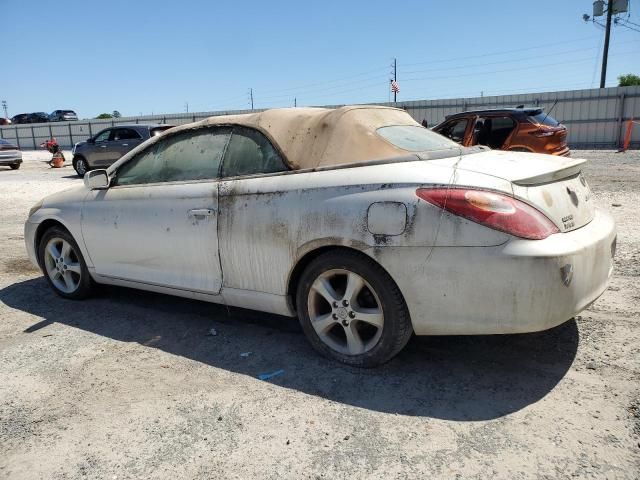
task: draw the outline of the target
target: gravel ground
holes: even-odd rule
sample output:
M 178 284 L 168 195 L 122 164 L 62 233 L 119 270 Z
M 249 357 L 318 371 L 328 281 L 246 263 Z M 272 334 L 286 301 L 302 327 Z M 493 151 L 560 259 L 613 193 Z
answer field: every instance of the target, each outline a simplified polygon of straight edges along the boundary
M 188 300 L 118 288 L 104 288 L 98 296 L 85 302 L 64 301 L 51 292 L 41 275 L 27 260 L 23 240 L 23 222 L 30 207 L 43 196 L 79 183 L 71 167 L 51 169 L 43 162 L 47 152 L 27 152 L 21 170 L 0 169 L 0 232 L 4 253 L 0 259 L 0 478 L 19 479 L 330 478 L 594 478 L 640 478 L 640 210 L 640 154 L 581 151 L 573 155 L 592 159 L 586 173 L 599 203 L 613 211 L 619 230 L 615 275 L 607 292 L 581 316 L 547 332 L 526 335 L 414 338 L 396 359 L 379 369 L 365 371 L 348 368 L 319 357 L 311 349 L 294 320 Z M 280 369 L 285 373 L 265 382 L 256 375 Z

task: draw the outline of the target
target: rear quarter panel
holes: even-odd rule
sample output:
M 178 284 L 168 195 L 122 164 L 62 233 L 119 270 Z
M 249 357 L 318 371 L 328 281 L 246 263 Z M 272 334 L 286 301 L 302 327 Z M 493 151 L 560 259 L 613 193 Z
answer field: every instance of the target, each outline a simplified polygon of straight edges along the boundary
M 480 246 L 497 245 L 506 242 L 506 235 L 449 214 L 419 199 L 415 193 L 417 187 L 424 185 L 470 182 L 472 175 L 467 172 L 452 176 L 450 169 L 430 165 L 423 161 L 315 172 L 288 174 L 223 181 L 219 184 L 219 225 L 218 230 L 221 262 L 224 278 L 224 287 L 258 291 L 282 295 L 286 294 L 289 276 L 299 259 L 312 250 L 327 246 L 344 246 L 365 252 L 375 258 L 378 250 L 390 247 L 426 247 L 434 245 L 453 246 Z M 375 202 L 402 203 L 406 208 L 395 211 L 406 211 L 405 228 L 398 234 L 398 219 L 390 219 L 389 233 L 371 233 L 368 214 L 370 207 Z M 497 180 L 484 177 L 495 189 Z

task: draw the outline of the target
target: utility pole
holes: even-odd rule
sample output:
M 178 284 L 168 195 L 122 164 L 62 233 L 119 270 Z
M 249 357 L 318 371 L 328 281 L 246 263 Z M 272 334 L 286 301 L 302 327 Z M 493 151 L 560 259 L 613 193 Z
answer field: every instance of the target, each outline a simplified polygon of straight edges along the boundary
M 294 97 L 294 107 L 297 107 L 297 97 Z
M 4 111 L 4 114 L 5 118 L 8 118 L 8 111 L 7 102 L 6 100 L 2 100 L 2 107 Z
M 398 59 L 394 58 L 393 69 L 393 74 L 394 82 L 397 82 L 397 60 Z M 394 89 L 394 103 L 396 103 L 397 92 Z
M 189 106 L 188 102 L 185 102 L 185 109 L 186 113 L 189 113 Z
M 608 54 L 610 35 L 612 15 L 613 13 L 613 0 L 608 0 L 607 11 L 607 18 L 606 25 L 605 40 L 603 52 L 603 56 L 601 74 L 600 88 L 605 88 Z
M 249 88 L 249 94 L 251 109 L 252 111 L 254 108 L 253 88 Z

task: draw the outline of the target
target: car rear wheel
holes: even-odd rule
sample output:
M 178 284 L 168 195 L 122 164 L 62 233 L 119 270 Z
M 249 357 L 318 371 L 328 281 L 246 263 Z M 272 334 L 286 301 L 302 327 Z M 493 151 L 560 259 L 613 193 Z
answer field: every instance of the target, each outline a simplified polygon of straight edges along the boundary
M 10 167 L 12 170 L 16 170 L 19 169 L 21 164 L 19 163 L 14 163 L 16 164 L 11 164 Z
M 72 161 L 72 163 L 73 167 L 79 176 L 82 177 L 84 176 L 86 172 L 90 170 L 90 169 L 86 160 L 82 157 L 74 157 Z
M 297 305 L 300 322 L 305 333 L 314 348 L 324 355 L 349 365 L 368 368 L 377 366 L 386 362 L 396 355 L 407 343 L 412 333 L 412 326 L 406 305 L 399 289 L 391 277 L 382 268 L 366 255 L 357 252 L 335 251 L 323 254 L 312 261 L 303 272 L 297 291 Z
M 71 299 L 82 299 L 88 297 L 93 287 L 93 283 L 86 266 L 84 259 L 76 242 L 66 230 L 58 227 L 53 227 L 46 231 L 40 242 L 38 251 L 40 264 L 48 283 L 58 295 Z

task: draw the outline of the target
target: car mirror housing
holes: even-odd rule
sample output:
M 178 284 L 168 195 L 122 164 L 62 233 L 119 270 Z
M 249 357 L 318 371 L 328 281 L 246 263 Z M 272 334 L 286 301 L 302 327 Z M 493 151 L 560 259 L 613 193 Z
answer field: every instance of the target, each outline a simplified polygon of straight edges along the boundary
M 94 170 L 87 172 L 84 176 L 84 182 L 86 187 L 90 190 L 101 189 L 105 189 L 109 188 L 110 182 L 109 175 L 105 169 L 100 169 L 98 170 Z

